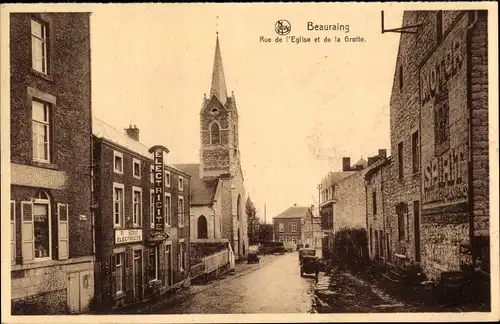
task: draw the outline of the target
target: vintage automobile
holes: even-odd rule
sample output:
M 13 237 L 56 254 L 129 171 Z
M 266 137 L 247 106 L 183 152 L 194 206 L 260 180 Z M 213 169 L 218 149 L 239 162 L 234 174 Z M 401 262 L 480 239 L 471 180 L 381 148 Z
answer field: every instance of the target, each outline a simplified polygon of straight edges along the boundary
M 280 254 L 284 254 L 285 250 L 283 242 L 280 242 L 268 241 L 266 242 L 261 242 L 258 250 L 259 254 L 273 254 L 277 253 Z
M 249 251 L 247 257 L 247 262 L 248 264 L 255 263 L 259 263 L 259 257 L 256 252 L 252 251 Z
M 318 258 L 315 256 L 314 256 L 307 255 L 303 256 L 301 261 L 300 264 L 300 274 L 302 278 L 305 274 L 310 275 L 312 275 L 311 274 L 315 276 L 316 280 L 318 279 L 319 269 Z
M 316 250 L 313 248 L 302 248 L 298 250 L 299 261 L 301 261 L 303 257 L 304 256 L 315 256 L 316 254 Z

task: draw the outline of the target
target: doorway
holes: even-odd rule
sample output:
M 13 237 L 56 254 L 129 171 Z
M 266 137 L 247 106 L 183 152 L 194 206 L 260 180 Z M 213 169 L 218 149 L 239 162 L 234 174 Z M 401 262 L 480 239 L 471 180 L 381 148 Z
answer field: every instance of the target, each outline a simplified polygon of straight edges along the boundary
M 142 290 L 143 286 L 142 281 L 143 283 L 143 279 L 142 256 L 142 250 L 134 250 L 133 253 L 133 273 L 134 279 L 133 277 L 134 287 L 134 300 L 137 301 L 142 299 L 143 294 Z
M 413 203 L 414 219 L 414 233 L 415 253 L 415 261 L 420 263 L 421 259 L 420 240 L 420 218 L 419 201 L 414 201 Z
M 198 218 L 197 225 L 197 235 L 199 239 L 207 239 L 208 237 L 208 226 L 206 217 L 203 215 L 202 215 Z

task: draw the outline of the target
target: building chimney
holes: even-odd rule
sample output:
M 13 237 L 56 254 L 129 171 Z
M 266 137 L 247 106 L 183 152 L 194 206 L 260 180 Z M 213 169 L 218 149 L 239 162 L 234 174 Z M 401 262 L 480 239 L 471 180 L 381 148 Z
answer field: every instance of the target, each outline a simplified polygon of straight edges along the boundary
M 385 159 L 387 156 L 387 150 L 385 149 L 379 149 L 378 152 L 378 156 L 383 159 Z
M 372 156 L 374 157 L 369 157 L 368 160 L 368 165 L 370 165 L 374 163 L 375 163 L 378 158 L 378 156 Z
M 129 125 L 129 128 L 126 128 L 125 130 L 128 136 L 133 139 L 137 141 L 139 141 L 139 129 L 135 126 L 137 125 Z
M 350 157 L 343 157 L 342 160 L 342 171 L 349 171 L 351 170 L 350 161 Z

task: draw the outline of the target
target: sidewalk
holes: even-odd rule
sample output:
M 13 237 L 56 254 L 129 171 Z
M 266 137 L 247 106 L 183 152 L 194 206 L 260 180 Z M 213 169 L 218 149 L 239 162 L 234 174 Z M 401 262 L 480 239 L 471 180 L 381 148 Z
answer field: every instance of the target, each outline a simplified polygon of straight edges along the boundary
M 140 303 L 124 307 L 124 308 L 112 310 L 109 314 L 146 314 L 153 313 L 155 310 L 162 309 L 171 305 L 184 301 L 194 295 L 201 292 L 254 271 L 274 261 L 277 256 L 271 255 L 260 256 L 260 262 L 256 264 L 249 264 L 245 261 L 236 264 L 233 272 L 228 273 L 221 277 L 205 284 L 196 285 L 192 285 L 187 288 L 162 296 L 160 296 L 154 299 Z

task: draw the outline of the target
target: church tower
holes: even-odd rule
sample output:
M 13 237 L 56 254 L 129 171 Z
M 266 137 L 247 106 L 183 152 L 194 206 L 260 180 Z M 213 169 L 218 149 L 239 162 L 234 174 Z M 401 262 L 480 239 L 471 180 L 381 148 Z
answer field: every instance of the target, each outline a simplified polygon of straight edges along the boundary
M 210 92 L 208 96 L 205 93 L 200 114 L 200 131 L 201 135 L 200 158 L 200 174 L 202 178 L 217 177 L 224 174 L 236 175 L 240 162 L 238 139 L 238 116 L 234 94 L 228 96 L 225 79 L 219 40 L 218 34 L 217 34 Z

